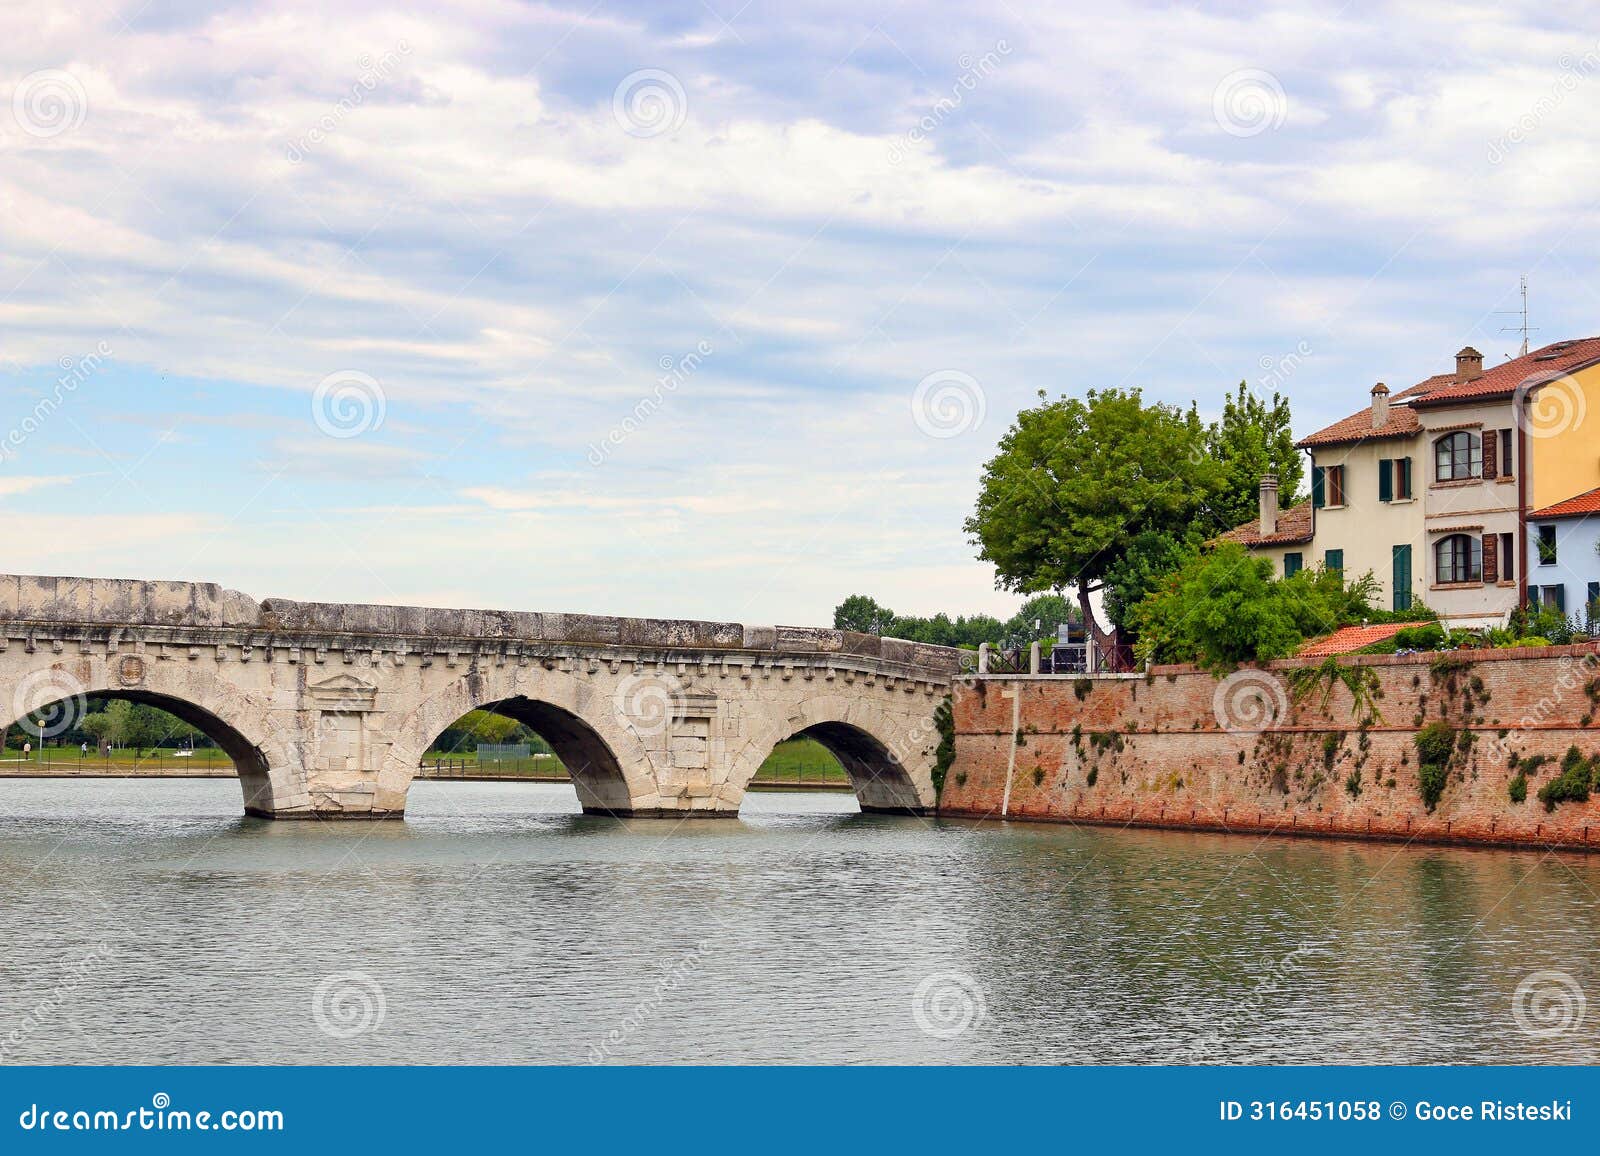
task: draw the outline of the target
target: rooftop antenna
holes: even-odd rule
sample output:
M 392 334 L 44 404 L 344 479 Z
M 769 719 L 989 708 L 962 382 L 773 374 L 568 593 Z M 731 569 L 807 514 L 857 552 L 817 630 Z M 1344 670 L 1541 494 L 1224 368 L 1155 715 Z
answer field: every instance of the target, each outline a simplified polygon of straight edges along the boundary
M 1501 333 L 1520 333 L 1522 338 L 1519 356 L 1526 356 L 1529 352 L 1528 333 L 1538 331 L 1537 327 L 1530 327 L 1528 323 L 1528 294 L 1527 275 L 1522 275 L 1520 279 L 1521 310 L 1495 311 L 1499 315 L 1520 316 L 1520 325 L 1502 327 Z

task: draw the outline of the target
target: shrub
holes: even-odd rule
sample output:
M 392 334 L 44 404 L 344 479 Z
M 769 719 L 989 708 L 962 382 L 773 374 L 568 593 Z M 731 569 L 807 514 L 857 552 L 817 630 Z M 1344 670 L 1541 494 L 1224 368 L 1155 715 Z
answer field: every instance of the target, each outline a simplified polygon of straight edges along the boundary
M 1510 800 L 1513 804 L 1521 804 L 1527 799 L 1527 778 L 1520 770 L 1516 776 L 1511 779 L 1508 788 L 1508 793 Z
M 1597 763 L 1597 759 L 1584 759 L 1576 747 L 1571 747 L 1562 761 L 1562 773 L 1539 789 L 1538 798 L 1545 806 L 1546 812 L 1553 812 L 1557 804 L 1563 801 L 1585 801 L 1589 798 Z

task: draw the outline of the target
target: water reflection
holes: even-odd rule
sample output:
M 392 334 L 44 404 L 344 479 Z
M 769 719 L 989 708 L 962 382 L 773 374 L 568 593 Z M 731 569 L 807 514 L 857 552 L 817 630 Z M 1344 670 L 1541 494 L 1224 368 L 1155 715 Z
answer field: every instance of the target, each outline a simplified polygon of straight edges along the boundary
M 240 818 L 234 782 L 0 780 L 0 898 L 9 932 L 0 951 L 0 1033 L 9 1062 L 582 1062 L 596 1057 L 615 1062 L 1594 1062 L 1595 1022 L 1542 1038 L 1519 1029 L 1511 1005 L 1519 982 L 1546 969 L 1600 994 L 1599 861 L 1581 856 L 862 816 L 847 795 L 754 795 L 740 821 L 623 821 L 580 815 L 570 788 L 521 784 L 416 783 L 405 823 L 280 823 Z M 341 1039 L 319 1026 L 317 992 L 366 975 L 382 990 L 381 1022 Z M 930 1009 L 912 1002 L 930 980 L 942 1012 L 976 1021 L 954 1035 L 928 1031 Z M 980 1000 L 960 1004 L 969 978 Z

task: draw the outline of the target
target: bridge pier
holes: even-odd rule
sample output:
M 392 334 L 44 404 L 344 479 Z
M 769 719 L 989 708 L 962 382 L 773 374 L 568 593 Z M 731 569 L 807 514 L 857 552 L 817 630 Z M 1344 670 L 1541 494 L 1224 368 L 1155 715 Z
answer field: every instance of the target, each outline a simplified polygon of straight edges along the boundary
M 711 622 L 256 600 L 209 584 L 0 575 L 0 711 L 10 723 L 58 703 L 69 728 L 97 696 L 131 699 L 166 709 L 216 740 L 238 766 L 247 814 L 277 819 L 383 819 L 404 817 L 408 789 L 427 750 L 445 729 L 472 710 L 489 710 L 523 722 L 547 740 L 570 771 L 585 813 L 638 817 L 736 817 L 750 778 L 778 742 L 800 733 L 815 738 L 840 758 L 865 811 L 918 814 L 933 809 L 934 711 L 949 693 L 958 667 L 958 651 L 836 630 Z

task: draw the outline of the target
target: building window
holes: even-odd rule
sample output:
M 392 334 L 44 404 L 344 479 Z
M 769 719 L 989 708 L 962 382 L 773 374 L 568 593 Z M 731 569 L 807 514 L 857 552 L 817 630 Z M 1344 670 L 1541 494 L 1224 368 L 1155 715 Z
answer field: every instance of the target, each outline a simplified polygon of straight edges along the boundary
M 1551 607 L 1564 614 L 1565 608 L 1564 585 L 1546 585 L 1538 587 L 1530 587 L 1530 603 L 1534 608 L 1545 607 Z
M 1501 533 L 1500 538 L 1499 561 L 1499 576 L 1502 581 L 1513 581 L 1516 576 L 1516 570 L 1514 558 L 1514 546 L 1515 536 L 1511 533 Z
M 1481 542 L 1475 537 L 1465 534 L 1453 534 L 1442 539 L 1435 545 L 1435 556 L 1437 581 L 1442 584 L 1482 582 L 1482 565 Z
M 1537 527 L 1538 536 L 1537 543 L 1538 560 L 1541 566 L 1555 565 L 1557 560 L 1556 527 L 1546 524 Z
M 1289 578 L 1303 569 L 1303 558 L 1301 553 L 1297 552 L 1285 553 L 1283 563 L 1284 577 Z
M 1506 479 L 1514 475 L 1512 455 L 1513 445 L 1512 430 L 1507 429 L 1499 431 L 1500 446 L 1499 465 L 1498 475 Z
M 1412 549 L 1410 544 L 1392 546 L 1393 563 L 1392 580 L 1393 610 L 1409 610 L 1412 605 Z
M 1458 431 L 1440 438 L 1435 443 L 1435 479 L 1440 482 L 1471 479 L 1482 475 L 1482 444 L 1479 436 L 1469 431 Z
M 1340 507 L 1346 505 L 1345 492 L 1345 465 L 1337 465 L 1326 468 L 1327 504 L 1332 507 Z
M 1411 458 L 1381 459 L 1378 464 L 1379 468 L 1379 497 L 1380 503 L 1412 499 L 1411 466 Z
M 1592 630 L 1595 623 L 1600 620 L 1600 582 L 1591 581 L 1587 583 L 1586 600 L 1586 625 Z
M 1342 549 L 1330 549 L 1325 552 L 1324 568 L 1329 571 L 1337 571 L 1342 573 L 1344 566 Z

